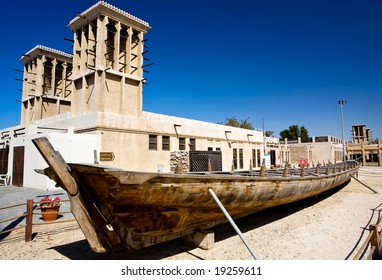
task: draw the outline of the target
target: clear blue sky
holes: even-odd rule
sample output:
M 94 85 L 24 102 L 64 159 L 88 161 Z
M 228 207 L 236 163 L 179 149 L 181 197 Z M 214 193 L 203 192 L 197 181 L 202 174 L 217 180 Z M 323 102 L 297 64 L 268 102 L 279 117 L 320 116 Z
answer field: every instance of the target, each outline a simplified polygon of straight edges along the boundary
M 351 124 L 365 124 L 371 129 L 373 138 L 382 138 L 382 0 L 231 0 L 111 0 L 107 2 L 148 22 L 152 28 L 147 35 L 149 50 L 147 57 L 156 64 L 148 68 L 148 84 L 144 88 L 144 110 L 164 114 L 212 122 L 221 122 L 227 117 L 236 116 L 239 120 L 248 118 L 256 128 L 262 129 L 264 120 L 266 130 L 274 131 L 276 136 L 282 130 L 293 124 L 305 126 L 311 136 L 333 135 L 341 138 L 341 121 L 338 100 L 343 99 L 347 101 L 344 107 L 345 139 L 351 140 Z M 20 104 L 14 100 L 21 99 L 21 82 L 14 80 L 23 76 L 12 69 L 22 69 L 20 58 L 22 54 L 39 44 L 72 53 L 72 44 L 62 38 L 74 36 L 66 24 L 77 15 L 98 1 L 87 0 L 45 1 L 27 1 L 15 0 L 2 3 L 8 7 L 3 10 L 1 30 L 1 76 L 0 129 L 19 124 L 20 118 Z

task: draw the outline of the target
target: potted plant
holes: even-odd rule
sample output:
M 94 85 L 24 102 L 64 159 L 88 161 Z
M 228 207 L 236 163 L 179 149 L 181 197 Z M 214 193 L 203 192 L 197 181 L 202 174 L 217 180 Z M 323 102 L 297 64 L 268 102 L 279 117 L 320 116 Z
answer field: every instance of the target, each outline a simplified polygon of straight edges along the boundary
M 50 198 L 49 196 L 44 196 L 40 201 L 38 204 L 41 210 L 43 220 L 46 221 L 52 221 L 56 220 L 58 215 L 59 209 L 62 203 L 59 197 Z

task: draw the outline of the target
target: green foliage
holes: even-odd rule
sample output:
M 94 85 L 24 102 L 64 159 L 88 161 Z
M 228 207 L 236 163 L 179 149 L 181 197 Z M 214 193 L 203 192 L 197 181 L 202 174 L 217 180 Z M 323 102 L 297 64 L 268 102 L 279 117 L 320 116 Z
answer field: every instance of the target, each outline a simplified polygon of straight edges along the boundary
M 225 121 L 218 124 L 228 125 L 229 126 L 242 128 L 252 130 L 254 129 L 252 124 L 253 123 L 249 122 L 249 118 L 244 119 L 246 120 L 240 120 L 239 122 L 235 116 L 229 118 L 225 118 Z
M 309 138 L 308 130 L 303 126 L 299 127 L 298 125 L 292 125 L 287 129 L 285 129 L 279 133 L 282 140 L 283 139 L 287 138 L 289 140 L 297 140 L 299 136 L 301 139 L 305 139 Z
M 377 137 L 375 140 L 371 140 L 370 143 L 371 144 L 378 144 L 379 140 L 380 141 Z

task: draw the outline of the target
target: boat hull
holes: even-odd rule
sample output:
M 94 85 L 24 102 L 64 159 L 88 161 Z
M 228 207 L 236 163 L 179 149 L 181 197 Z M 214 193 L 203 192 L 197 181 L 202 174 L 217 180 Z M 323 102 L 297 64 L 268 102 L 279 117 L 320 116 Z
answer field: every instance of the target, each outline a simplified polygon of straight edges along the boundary
M 349 181 L 357 173 L 359 166 L 354 162 L 345 162 L 328 166 L 304 169 L 265 170 L 264 166 L 258 171 L 222 172 L 213 172 L 186 174 L 150 173 L 126 171 L 106 166 L 83 164 L 67 164 L 59 153 L 55 151 L 47 138 L 43 137 L 31 140 L 49 165 L 46 169 L 38 172 L 46 175 L 68 192 L 72 212 L 87 239 L 92 250 L 96 252 L 102 252 L 125 248 L 129 250 L 136 250 L 183 236 L 226 222 L 226 218 L 209 191 L 213 191 L 232 218 L 238 218 L 267 208 L 292 202 L 313 196 L 339 186 Z
M 216 174 L 170 174 L 133 172 L 116 170 L 97 166 L 87 165 L 70 164 L 71 174 L 78 184 L 80 192 L 89 201 L 93 202 L 88 208 L 96 208 L 101 220 L 113 228 L 113 234 L 101 234 L 101 238 L 110 250 L 123 246 L 130 250 L 134 250 L 160 243 L 223 223 L 227 221 L 210 194 L 209 189 L 213 190 L 230 215 L 235 219 L 267 208 L 292 202 L 313 196 L 343 184 L 350 180 L 350 175 L 357 173 L 356 169 L 337 172 L 333 174 L 324 174 L 313 176 L 268 177 Z M 103 226 L 98 223 L 97 227 Z

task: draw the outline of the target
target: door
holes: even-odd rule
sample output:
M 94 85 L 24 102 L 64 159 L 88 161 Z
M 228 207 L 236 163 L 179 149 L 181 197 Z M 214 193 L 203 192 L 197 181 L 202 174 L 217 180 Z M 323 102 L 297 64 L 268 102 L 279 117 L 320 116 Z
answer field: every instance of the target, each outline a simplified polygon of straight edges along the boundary
M 274 150 L 270 150 L 270 158 L 271 166 L 274 165 L 272 166 L 276 166 L 276 151 Z
M 24 145 L 19 147 L 14 147 L 13 167 L 12 185 L 22 187 L 23 185 L 24 165 L 24 153 L 25 149 Z
M 8 164 L 9 150 L 9 146 L 7 146 L 5 147 L 0 149 L 0 174 L 7 174 L 8 172 Z

